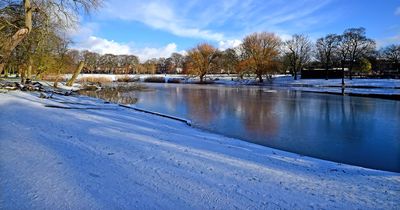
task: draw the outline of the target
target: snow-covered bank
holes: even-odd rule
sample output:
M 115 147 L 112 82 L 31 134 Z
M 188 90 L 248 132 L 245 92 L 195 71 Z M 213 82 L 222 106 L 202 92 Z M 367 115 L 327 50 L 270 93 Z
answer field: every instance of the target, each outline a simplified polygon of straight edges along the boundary
M 304 79 L 294 80 L 293 77 L 284 75 L 278 75 L 273 77 L 271 81 L 266 81 L 262 86 L 272 87 L 287 88 L 295 90 L 306 91 L 318 92 L 325 93 L 342 93 L 342 88 L 341 79 L 331 79 L 327 80 L 321 79 Z M 354 79 L 352 80 L 346 79 L 344 93 L 346 94 L 363 95 L 367 96 L 392 95 L 400 96 L 400 80 L 396 79 Z M 256 81 L 249 79 L 240 81 L 234 80 L 221 79 L 214 82 L 218 84 L 237 85 L 252 85 L 256 84 L 259 85 Z
M 36 93 L 25 93 L 17 91 L 0 95 L 0 209 L 93 209 L 190 209 L 236 209 L 312 209 L 400 209 L 400 174 L 367 169 L 315 159 L 264 147 L 206 132 L 189 127 L 184 123 L 138 112 L 111 104 L 106 104 L 99 100 L 83 97 L 72 97 L 56 96 L 51 100 L 38 98 Z M 70 109 L 49 108 L 44 105 L 74 108 Z
M 345 85 L 344 94 L 385 98 L 398 99 L 400 98 L 400 80 L 396 79 L 355 79 L 351 80 L 345 79 Z M 278 77 L 273 80 L 272 86 L 277 87 L 289 88 L 295 90 L 316 92 L 325 93 L 338 93 L 342 94 L 342 83 L 341 79 L 332 79 L 328 80 L 320 79 L 305 79 L 293 80 L 293 78 L 286 76 L 282 77 Z
M 214 84 L 234 86 L 237 85 L 254 85 L 271 87 L 280 87 L 293 89 L 297 90 L 327 93 L 341 93 L 341 79 L 331 79 L 327 80 L 321 79 L 304 79 L 294 80 L 293 77 L 285 75 L 274 75 L 271 81 L 266 80 L 263 84 L 258 83 L 254 76 L 252 77 L 246 77 L 242 80 L 233 74 L 231 75 L 215 74 L 215 75 L 206 75 L 206 81 L 211 82 Z M 372 95 L 372 96 L 387 95 L 393 95 L 400 96 L 400 80 L 396 79 L 355 79 L 351 80 L 347 79 L 345 81 L 346 88 L 345 89 L 345 94 Z M 148 78 L 154 77 L 159 78 L 164 78 L 165 82 L 172 80 L 180 80 L 180 83 L 198 83 L 199 81 L 198 77 L 174 74 L 170 75 L 160 74 L 150 75 L 152 74 L 134 75 L 118 75 L 96 74 L 83 74 L 78 77 L 78 80 L 84 78 L 104 78 L 110 81 L 117 81 L 121 78 L 127 77 L 137 81 L 144 81 Z M 69 78 L 69 74 L 64 77 Z
M 341 87 L 341 79 L 331 79 L 327 80 L 323 79 L 301 79 L 295 80 L 289 76 L 281 76 L 274 79 L 273 84 L 278 85 L 304 86 L 325 87 Z M 391 89 L 400 88 L 400 79 L 360 79 L 356 78 L 352 80 L 345 79 L 345 83 L 346 87 L 359 88 L 393 88 Z

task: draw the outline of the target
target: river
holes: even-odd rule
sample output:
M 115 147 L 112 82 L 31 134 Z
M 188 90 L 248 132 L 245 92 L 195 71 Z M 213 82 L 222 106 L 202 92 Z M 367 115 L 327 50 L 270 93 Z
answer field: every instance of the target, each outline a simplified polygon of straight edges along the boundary
M 251 87 L 247 86 L 235 87 L 212 85 L 164 84 L 151 84 L 144 84 L 153 91 L 112 91 L 86 92 L 82 94 L 120 102 L 133 104 L 137 107 L 189 119 L 193 122 L 195 127 L 258 144 L 300 154 L 332 161 L 376 169 L 400 172 L 400 101 L 373 98 L 345 96 L 261 87 Z

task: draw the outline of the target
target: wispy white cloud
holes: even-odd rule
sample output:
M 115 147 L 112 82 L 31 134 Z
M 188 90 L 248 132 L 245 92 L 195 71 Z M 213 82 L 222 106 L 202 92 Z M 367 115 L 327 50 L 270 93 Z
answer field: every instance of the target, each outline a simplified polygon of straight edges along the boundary
M 334 0 L 301 0 L 290 2 L 279 0 L 264 1 L 260 0 L 222 0 L 218 1 L 202 0 L 181 1 L 177 0 L 150 0 L 146 1 L 132 0 L 108 0 L 100 12 L 97 18 L 107 20 L 120 20 L 140 22 L 152 28 L 168 32 L 177 36 L 200 39 L 214 43 L 222 50 L 240 45 L 242 37 L 253 32 L 268 31 L 274 31 L 284 40 L 289 38 L 292 31 L 282 25 L 292 24 L 293 28 L 308 28 L 321 22 L 314 14 Z M 100 27 L 99 23 L 86 23 L 77 29 L 71 30 L 70 34 L 78 40 L 74 47 L 80 49 L 86 49 L 103 54 L 107 53 L 120 54 L 134 54 L 139 56 L 142 61 L 156 57 L 169 57 L 174 52 L 186 53 L 179 50 L 177 44 L 172 43 L 162 46 L 153 47 L 145 46 L 138 47 L 133 43 L 125 43 L 100 37 L 96 35 Z
M 287 2 L 288 1 L 276 0 L 265 1 L 251 0 L 189 1 L 167 0 L 152 0 L 144 1 L 134 0 L 130 1 L 120 0 L 110 0 L 101 14 L 107 18 L 115 18 L 124 20 L 137 21 L 145 24 L 153 28 L 167 31 L 178 36 L 196 38 L 212 41 L 220 42 L 235 39 L 249 33 L 257 31 L 275 31 L 279 33 L 291 33 L 291 31 L 281 25 L 286 24 L 303 23 L 296 25 L 298 31 L 300 27 L 304 29 L 320 23 L 319 18 L 313 18 L 318 11 L 334 0 L 303 0 Z
M 235 39 L 234 40 L 230 40 L 222 41 L 218 42 L 218 48 L 221 50 L 225 50 L 225 49 L 238 47 L 242 42 L 241 40 Z
M 151 2 L 137 1 L 130 1 L 130 2 L 118 0 L 114 0 L 109 2 L 106 7 L 105 12 L 106 15 L 112 18 L 119 18 L 123 20 L 131 20 L 141 22 L 151 27 L 167 31 L 175 35 L 185 37 L 190 37 L 218 41 L 224 39 L 224 35 L 221 33 L 214 32 L 210 30 L 198 28 L 195 24 L 181 16 L 167 1 L 155 1 Z
M 87 50 L 101 54 L 105 54 L 109 53 L 117 55 L 126 54 L 132 54 L 131 49 L 128 44 L 122 44 L 117 42 L 113 40 L 109 40 L 102 38 L 101 38 L 94 36 L 87 37 L 89 38 L 78 43 L 73 47 L 82 50 Z
M 165 46 L 157 48 L 147 47 L 141 48 L 137 48 L 132 44 L 119 43 L 113 40 L 109 40 L 95 36 L 91 36 L 87 39 L 79 42 L 75 44 L 74 48 L 80 50 L 88 50 L 92 52 L 96 52 L 100 54 L 106 54 L 108 53 L 116 55 L 133 54 L 139 57 L 142 62 L 152 58 L 169 57 L 172 53 L 177 52 L 182 53 L 180 54 L 185 54 L 185 51 L 178 51 L 178 46 L 174 43 L 170 43 Z
M 140 59 L 142 61 L 144 61 L 153 58 L 158 58 L 162 57 L 166 58 L 170 56 L 172 53 L 177 52 L 181 54 L 185 54 L 187 52 L 183 51 L 178 51 L 178 46 L 174 43 L 170 43 L 165 46 L 158 48 L 154 48 L 148 47 L 136 49 L 137 48 L 132 48 L 131 50 L 133 54 L 137 55 Z

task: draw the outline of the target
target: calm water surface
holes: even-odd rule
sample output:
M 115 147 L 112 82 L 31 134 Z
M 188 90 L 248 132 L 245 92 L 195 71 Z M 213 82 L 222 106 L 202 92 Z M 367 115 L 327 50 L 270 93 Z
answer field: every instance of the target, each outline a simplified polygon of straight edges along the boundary
M 255 87 L 237 87 L 194 85 L 166 84 L 145 84 L 155 91 L 127 91 L 102 94 L 103 99 L 113 98 L 123 102 L 134 103 L 137 107 L 190 119 L 196 127 L 254 143 L 318 158 L 377 169 L 400 172 L 400 101 L 361 97 L 352 97 L 287 90 L 274 90 L 269 88 Z M 91 92 L 91 96 L 98 95 L 102 92 L 95 93 Z

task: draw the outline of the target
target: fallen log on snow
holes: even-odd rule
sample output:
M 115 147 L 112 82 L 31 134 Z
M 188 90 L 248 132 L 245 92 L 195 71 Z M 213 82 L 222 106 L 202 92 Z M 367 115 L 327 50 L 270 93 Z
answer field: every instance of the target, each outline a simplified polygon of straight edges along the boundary
M 55 94 L 66 96 L 69 96 L 73 94 L 73 90 L 66 90 L 55 88 L 48 86 L 41 84 L 43 83 L 37 82 L 33 82 L 29 80 L 26 80 L 28 81 L 24 84 L 18 82 L 0 81 L 0 89 L 11 90 L 32 91 L 42 92 L 39 96 L 41 98 L 51 98 L 52 95 Z M 49 94 L 51 95 L 46 95 Z

